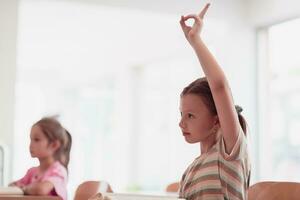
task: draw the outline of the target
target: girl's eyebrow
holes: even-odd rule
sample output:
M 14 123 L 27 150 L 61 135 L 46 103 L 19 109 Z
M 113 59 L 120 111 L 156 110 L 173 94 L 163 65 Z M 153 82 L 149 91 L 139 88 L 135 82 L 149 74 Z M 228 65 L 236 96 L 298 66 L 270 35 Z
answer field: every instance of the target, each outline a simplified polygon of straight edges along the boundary
M 184 112 L 191 113 L 189 112 L 193 113 L 194 111 L 195 110 L 187 109 L 185 110 L 180 111 L 182 112 Z

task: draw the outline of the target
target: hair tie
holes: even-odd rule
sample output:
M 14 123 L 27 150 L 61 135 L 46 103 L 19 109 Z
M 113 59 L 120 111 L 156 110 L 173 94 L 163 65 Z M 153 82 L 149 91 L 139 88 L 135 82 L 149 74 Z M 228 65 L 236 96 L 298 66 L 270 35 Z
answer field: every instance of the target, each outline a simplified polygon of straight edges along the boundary
M 243 108 L 238 105 L 235 105 L 236 112 L 239 114 L 243 111 Z

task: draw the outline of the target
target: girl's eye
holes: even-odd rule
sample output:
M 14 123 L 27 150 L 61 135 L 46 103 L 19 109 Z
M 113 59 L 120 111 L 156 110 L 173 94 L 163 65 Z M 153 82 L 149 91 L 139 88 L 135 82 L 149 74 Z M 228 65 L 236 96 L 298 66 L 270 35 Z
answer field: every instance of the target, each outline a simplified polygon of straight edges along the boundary
M 40 139 L 36 138 L 33 140 L 36 142 L 40 141 Z
M 188 114 L 188 118 L 194 118 L 194 115 L 193 115 L 189 113 Z

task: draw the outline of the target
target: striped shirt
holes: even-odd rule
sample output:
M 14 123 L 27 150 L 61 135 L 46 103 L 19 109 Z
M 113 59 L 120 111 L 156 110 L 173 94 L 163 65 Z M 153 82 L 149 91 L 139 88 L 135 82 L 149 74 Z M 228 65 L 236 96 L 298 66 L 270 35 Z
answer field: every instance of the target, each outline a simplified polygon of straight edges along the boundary
M 194 160 L 184 173 L 181 179 L 179 193 L 180 197 L 189 200 L 247 200 L 247 191 L 249 186 L 250 170 L 250 163 L 248 159 L 247 142 L 245 137 L 243 131 L 240 131 L 237 141 L 231 153 L 227 154 L 225 150 L 225 144 L 222 136 L 219 131 L 220 137 L 216 143 L 210 150 Z

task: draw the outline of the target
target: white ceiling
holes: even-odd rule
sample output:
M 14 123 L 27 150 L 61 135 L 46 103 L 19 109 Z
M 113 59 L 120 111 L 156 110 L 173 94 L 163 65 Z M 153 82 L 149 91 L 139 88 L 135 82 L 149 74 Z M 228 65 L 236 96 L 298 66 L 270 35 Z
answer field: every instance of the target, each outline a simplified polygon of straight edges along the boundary
M 211 16 L 215 15 L 219 16 L 219 13 L 225 10 L 230 10 L 234 9 L 239 10 L 241 14 L 245 12 L 246 7 L 244 7 L 246 0 L 212 0 L 208 1 L 192 0 L 65 0 L 70 1 L 74 2 L 74 1 L 101 5 L 121 7 L 123 8 L 130 9 L 146 10 L 152 12 L 166 13 L 175 14 L 184 14 L 188 12 L 195 12 L 201 9 L 206 3 L 210 3 L 216 9 L 211 9 Z
M 216 9 L 211 9 L 210 14 L 211 17 L 218 16 L 224 12 L 224 17 L 230 17 L 230 13 L 239 13 L 245 22 L 257 27 L 265 26 L 277 23 L 291 19 L 295 18 L 300 17 L 300 0 L 209 0 L 205 1 L 195 0 L 68 0 L 66 1 L 88 2 L 92 4 L 99 4 L 109 6 L 115 6 L 130 9 L 134 9 L 145 10 L 155 12 L 165 13 L 182 14 L 196 11 L 199 9 L 207 2 L 211 3 Z

